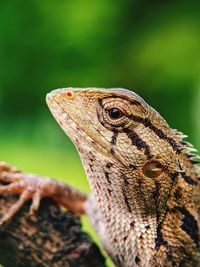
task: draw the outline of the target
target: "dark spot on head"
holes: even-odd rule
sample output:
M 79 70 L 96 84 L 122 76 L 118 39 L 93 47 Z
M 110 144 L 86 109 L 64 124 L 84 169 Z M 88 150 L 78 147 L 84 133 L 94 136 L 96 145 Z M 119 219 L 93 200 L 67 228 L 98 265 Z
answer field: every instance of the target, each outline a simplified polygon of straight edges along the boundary
M 103 99 L 98 99 L 99 105 L 102 106 L 102 103 Z
M 111 154 L 115 154 L 115 152 L 113 148 L 111 148 L 110 151 Z
M 125 186 L 128 186 L 129 184 L 129 178 L 125 175 L 122 177 L 124 178 L 124 182 Z
M 108 194 L 111 195 L 112 191 L 112 190 L 108 188 L 107 191 L 108 189 Z
M 142 234 L 141 234 L 138 239 L 141 240 L 143 240 L 143 238 Z
M 93 164 L 89 163 L 90 170 L 93 171 Z
M 138 264 L 141 262 L 140 258 L 137 256 L 135 256 L 135 263 Z
M 157 191 L 155 189 L 152 193 L 154 199 L 157 199 L 159 195 Z
M 117 131 L 113 131 L 113 135 L 111 140 L 111 144 L 114 145 L 116 144 L 118 133 Z
M 174 182 L 177 177 L 178 177 L 179 173 L 180 172 L 176 172 L 176 171 L 172 173 L 169 173 L 169 175 L 171 178 L 173 182 Z
M 109 174 L 108 172 L 105 172 L 105 176 L 109 184 L 110 183 L 111 183 L 110 179 Z
M 106 165 L 107 168 L 110 168 L 114 165 L 110 162 L 108 162 Z
M 136 166 L 130 163 L 129 166 L 129 168 L 133 168 L 131 169 L 135 170 L 137 169 Z
M 135 225 L 135 221 L 133 220 L 130 224 L 131 227 L 133 228 Z
M 93 158 L 90 158 L 90 161 L 93 162 L 94 161 Z
M 146 229 L 150 229 L 150 225 L 146 225 L 145 227 Z
M 129 212 L 131 212 L 131 207 L 129 203 L 128 199 L 126 195 L 124 195 L 124 200 L 128 209 Z
M 123 239 L 125 242 L 127 240 L 128 236 L 127 234 Z
M 177 199 L 177 200 L 181 198 L 181 189 L 179 188 L 177 188 L 174 194 L 175 199 Z

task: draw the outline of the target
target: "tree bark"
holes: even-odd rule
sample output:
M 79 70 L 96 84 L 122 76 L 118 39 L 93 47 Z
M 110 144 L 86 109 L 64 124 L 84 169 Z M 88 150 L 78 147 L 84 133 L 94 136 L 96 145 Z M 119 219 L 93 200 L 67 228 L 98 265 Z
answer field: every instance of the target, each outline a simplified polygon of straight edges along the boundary
M 0 263 L 5 267 L 24 267 L 26 266 L 33 267 L 106 267 L 105 260 L 96 244 L 91 239 L 88 234 L 81 231 L 81 225 L 79 217 L 70 212 L 62 212 L 55 202 L 47 198 L 42 200 L 39 210 L 34 215 L 30 216 L 29 213 L 30 201 L 25 204 L 22 210 L 9 221 L 1 226 L 0 227 Z M 15 202 L 18 197 L 16 196 L 0 196 L 0 217 Z

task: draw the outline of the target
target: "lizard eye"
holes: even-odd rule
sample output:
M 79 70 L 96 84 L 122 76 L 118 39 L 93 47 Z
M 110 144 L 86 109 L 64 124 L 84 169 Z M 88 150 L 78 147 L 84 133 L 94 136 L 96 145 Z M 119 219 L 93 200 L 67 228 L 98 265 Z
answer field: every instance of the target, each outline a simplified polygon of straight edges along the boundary
M 151 162 L 147 162 L 143 167 L 143 171 L 144 175 L 150 178 L 155 178 L 159 176 L 162 172 L 163 171 L 163 167 L 161 163 L 157 161 L 149 161 Z
M 101 101 L 99 107 L 98 105 L 97 112 L 98 118 L 101 124 L 109 130 L 118 129 L 118 131 L 122 131 L 124 126 L 128 124 L 130 120 L 129 120 L 128 116 L 132 113 L 131 112 L 130 106 L 127 101 L 123 99 L 114 98 L 110 97 L 112 98 L 106 98 Z
M 122 111 L 117 108 L 113 108 L 109 110 L 108 113 L 110 118 L 114 120 L 121 118 L 123 115 Z

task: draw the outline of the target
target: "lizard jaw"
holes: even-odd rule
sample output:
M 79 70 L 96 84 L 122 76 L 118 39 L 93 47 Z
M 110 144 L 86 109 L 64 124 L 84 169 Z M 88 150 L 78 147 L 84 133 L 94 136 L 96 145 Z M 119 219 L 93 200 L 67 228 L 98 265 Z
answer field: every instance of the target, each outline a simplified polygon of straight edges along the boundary
M 55 99 L 54 96 L 56 95 L 56 91 L 61 89 L 57 89 L 52 92 L 47 94 L 46 99 L 47 104 L 53 116 L 60 126 L 65 133 L 71 140 L 80 153 L 82 149 L 86 149 L 87 147 L 90 151 L 93 146 L 96 152 L 97 151 L 103 155 L 108 158 L 112 157 L 116 162 L 118 164 L 123 164 L 120 160 L 111 155 L 107 149 L 106 149 L 98 143 L 81 128 L 70 116 L 67 112 L 63 110 L 63 109 Z

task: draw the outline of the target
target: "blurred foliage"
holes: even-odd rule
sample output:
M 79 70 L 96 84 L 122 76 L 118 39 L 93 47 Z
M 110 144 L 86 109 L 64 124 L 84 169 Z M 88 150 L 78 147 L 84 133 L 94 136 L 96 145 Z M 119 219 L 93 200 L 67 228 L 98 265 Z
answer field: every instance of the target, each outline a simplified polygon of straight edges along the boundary
M 199 9 L 200 5 L 197 1 L 151 1 L 127 0 L 123 1 L 105 0 L 87 0 L 31 1 L 22 0 L 14 1 L 1 0 L 0 5 L 0 95 L 0 114 L 2 123 L 7 122 L 13 125 L 12 131 L 23 132 L 26 127 L 34 134 L 38 127 L 38 123 L 43 124 L 48 121 L 53 128 L 44 100 L 45 94 L 56 87 L 73 86 L 86 87 L 84 86 L 124 87 L 135 90 L 159 111 L 169 122 L 173 126 L 189 134 L 194 141 L 197 128 L 194 124 L 194 104 L 200 81 L 200 55 L 199 51 L 200 43 L 199 29 L 200 25 Z M 43 132 L 37 137 L 42 139 L 41 134 L 46 132 L 49 126 L 42 125 Z
M 189 135 L 189 139 L 196 147 L 200 148 L 200 52 L 200 18 L 199 14 L 200 2 L 193 0 L 189 1 L 127 0 L 122 1 L 106 0 L 62 0 L 54 1 L 0 0 L 0 7 L 0 143 L 0 158 L 19 166 L 25 170 L 51 176 L 59 177 L 66 180 L 80 189 L 88 190 L 82 167 L 73 146 L 60 130 L 51 116 L 45 103 L 45 94 L 55 88 L 71 86 L 84 87 L 90 86 L 101 87 L 123 87 L 131 89 L 140 94 L 145 100 L 162 114 L 172 127 L 179 129 Z

